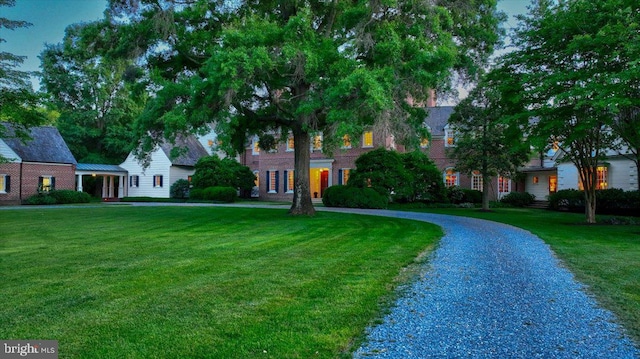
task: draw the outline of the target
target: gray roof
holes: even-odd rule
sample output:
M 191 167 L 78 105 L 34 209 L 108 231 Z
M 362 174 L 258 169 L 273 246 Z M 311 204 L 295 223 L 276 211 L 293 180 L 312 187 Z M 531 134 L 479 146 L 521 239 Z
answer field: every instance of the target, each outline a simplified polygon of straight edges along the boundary
M 433 107 L 427 108 L 428 113 L 427 117 L 424 122 L 428 125 L 431 131 L 431 136 L 444 136 L 444 129 L 447 124 L 450 117 L 454 111 L 454 106 L 442 106 L 440 107 Z
M 33 127 L 28 130 L 28 138 L 23 141 L 15 136 L 16 132 L 13 124 L 2 122 L 0 125 L 5 128 L 3 140 L 24 162 L 62 163 L 71 164 L 77 164 L 76 160 L 69 149 L 66 143 L 56 128 L 52 126 L 47 126 Z
M 121 167 L 117 165 L 101 164 L 96 164 L 78 163 L 76 169 L 78 171 L 104 172 L 128 172 Z
M 171 161 L 173 165 L 180 166 L 194 166 L 199 159 L 203 157 L 209 156 L 209 154 L 198 140 L 193 136 L 189 136 L 185 137 L 181 136 L 176 138 L 175 144 L 165 142 L 159 146 Z M 177 158 L 173 158 L 171 153 L 173 148 L 177 148 L 180 154 Z

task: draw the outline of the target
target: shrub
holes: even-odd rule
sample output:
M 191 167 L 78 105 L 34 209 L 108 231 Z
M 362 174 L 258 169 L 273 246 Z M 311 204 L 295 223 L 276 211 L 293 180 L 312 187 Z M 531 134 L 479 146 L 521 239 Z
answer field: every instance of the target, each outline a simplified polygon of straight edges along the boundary
M 197 188 L 204 189 L 210 187 L 229 187 L 238 188 L 248 193 L 255 186 L 255 176 L 251 170 L 246 166 L 242 165 L 233 159 L 229 158 L 220 159 L 216 156 L 208 156 L 200 159 L 195 166 L 195 172 L 192 178 L 192 182 L 193 188 Z
M 619 189 L 596 190 L 596 213 L 601 214 L 627 215 L 640 216 L 640 191 L 624 191 Z M 549 196 L 550 209 L 575 212 L 584 212 L 585 208 L 585 203 L 584 192 L 573 189 L 561 190 Z
M 478 203 L 482 203 L 482 192 L 477 190 L 467 189 L 463 189 L 460 190 L 462 190 L 464 194 L 464 203 L 474 203 L 472 204 Z
M 355 162 L 356 168 L 350 173 L 349 184 L 350 187 L 368 188 L 374 189 L 382 195 L 389 197 L 399 201 L 406 201 L 414 196 L 411 186 L 412 179 L 410 173 L 405 169 L 401 155 L 394 151 L 389 151 L 383 148 L 379 148 L 361 155 Z
M 335 186 L 331 186 L 324 191 L 322 199 L 324 205 L 328 207 L 364 208 L 376 209 L 387 208 L 388 200 L 386 196 L 371 188 L 366 187 L 362 188 L 351 186 L 346 186 L 339 185 Z
M 447 187 L 446 190 L 446 194 L 447 198 L 451 203 L 456 204 L 463 203 L 465 200 L 465 194 L 463 190 L 459 187 L 457 186 L 453 186 L 451 187 Z
M 71 190 L 51 190 L 51 191 L 39 193 L 28 198 L 24 202 L 24 204 L 31 205 L 45 205 L 62 204 L 85 203 L 90 203 L 91 197 L 88 193 Z
M 171 185 L 170 190 L 170 197 L 173 198 L 180 199 L 184 199 L 189 197 L 190 185 L 189 181 L 185 179 L 179 179 Z
M 559 210 L 576 212 L 580 212 L 584 211 L 585 200 L 583 192 L 573 189 L 566 189 L 564 190 L 560 190 L 555 193 L 549 195 L 549 207 L 554 210 Z
M 57 203 L 55 199 L 47 193 L 39 193 L 37 194 L 32 196 L 28 198 L 24 201 L 24 204 L 31 205 L 53 205 Z
M 405 169 L 412 178 L 409 182 L 410 192 L 410 197 L 406 198 L 406 202 L 420 201 L 426 203 L 433 203 L 442 202 L 446 199 L 445 188 L 442 179 L 442 174 L 433 161 L 425 154 L 419 151 L 413 151 L 401 155 Z
M 225 202 L 229 203 L 234 202 L 237 198 L 237 189 L 230 187 L 220 187 L 212 186 L 204 189 L 198 188 L 193 188 L 190 190 L 189 199 L 192 200 L 199 200 L 214 201 Z
M 85 203 L 89 203 L 92 197 L 88 193 L 71 190 L 53 190 L 49 192 L 49 196 L 53 197 L 57 204 Z
M 525 192 L 511 192 L 503 197 L 500 201 L 507 204 L 511 205 L 515 207 L 523 207 L 532 204 L 535 198 L 535 196 L 529 193 Z

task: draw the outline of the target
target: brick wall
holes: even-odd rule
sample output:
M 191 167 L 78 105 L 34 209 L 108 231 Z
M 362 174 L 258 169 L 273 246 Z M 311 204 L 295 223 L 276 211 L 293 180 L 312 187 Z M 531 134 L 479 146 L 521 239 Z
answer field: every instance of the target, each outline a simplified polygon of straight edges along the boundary
M 10 185 L 9 192 L 5 193 L 0 193 L 0 204 L 18 204 L 20 201 L 20 163 L 6 163 L 4 164 L 0 164 L 0 175 L 5 175 L 10 177 Z

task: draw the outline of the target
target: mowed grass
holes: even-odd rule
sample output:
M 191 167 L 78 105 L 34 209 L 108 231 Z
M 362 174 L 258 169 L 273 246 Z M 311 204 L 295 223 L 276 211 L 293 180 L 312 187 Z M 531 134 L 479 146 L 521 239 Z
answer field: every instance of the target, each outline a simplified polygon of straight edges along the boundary
M 512 209 L 500 208 L 487 212 L 482 212 L 476 209 L 429 209 L 428 212 L 480 218 L 510 224 L 528 230 L 545 241 L 574 274 L 579 281 L 587 285 L 590 292 L 595 295 L 599 303 L 615 313 L 622 324 L 638 345 L 640 345 L 640 225 L 613 225 L 603 224 L 585 225 L 584 214 L 566 213 L 532 209 Z M 609 217 L 599 216 L 598 220 L 602 221 Z
M 284 210 L 195 207 L 143 207 L 112 206 L 99 208 L 15 209 L 0 211 L 0 299 L 0 339 L 50 339 L 59 341 L 60 358 L 333 358 L 346 356 L 363 336 L 365 328 L 380 316 L 407 268 L 421 261 L 425 251 L 430 251 L 441 235 L 440 228 L 425 223 L 365 216 L 319 213 L 313 218 L 287 216 Z

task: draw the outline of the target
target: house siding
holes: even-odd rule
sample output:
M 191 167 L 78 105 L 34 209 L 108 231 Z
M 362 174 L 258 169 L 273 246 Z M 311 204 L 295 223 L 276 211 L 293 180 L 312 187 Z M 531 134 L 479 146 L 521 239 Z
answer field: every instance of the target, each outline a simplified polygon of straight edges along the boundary
M 151 161 L 149 167 L 144 170 L 133 154 L 129 154 L 127 158 L 120 166 L 127 171 L 129 177 L 136 175 L 139 176 L 139 187 L 128 187 L 128 196 L 133 197 L 142 197 L 169 198 L 169 193 L 171 173 L 170 172 L 171 162 L 161 149 L 155 149 L 151 155 Z M 153 182 L 156 175 L 163 175 L 163 183 L 162 187 L 155 187 Z
M 7 145 L 8 144 L 1 139 L 0 140 L 0 158 L 4 158 L 10 162 L 21 162 L 21 158 Z

